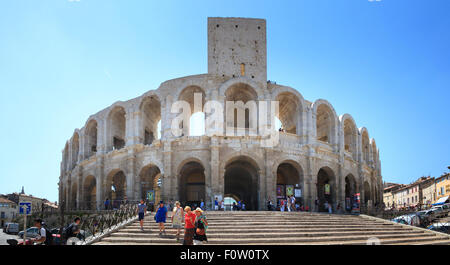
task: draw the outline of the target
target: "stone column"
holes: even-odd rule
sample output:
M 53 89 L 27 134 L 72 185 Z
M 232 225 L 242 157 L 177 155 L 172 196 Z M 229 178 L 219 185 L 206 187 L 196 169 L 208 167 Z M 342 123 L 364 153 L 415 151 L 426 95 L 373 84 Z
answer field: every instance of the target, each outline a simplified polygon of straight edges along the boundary
M 211 190 L 212 202 L 214 202 L 214 196 L 219 194 L 223 196 L 224 195 L 221 190 L 219 180 L 219 141 L 217 137 L 213 136 L 212 138 L 211 136 L 211 143 L 210 147 L 211 157 L 210 165 L 211 181 L 209 184 L 211 185 Z
M 105 189 L 106 183 L 104 171 L 104 157 L 100 156 L 97 161 L 96 176 L 96 200 L 97 210 L 103 209 L 103 202 L 106 198 L 105 193 Z
M 173 173 L 172 172 L 172 161 L 171 156 L 172 152 L 171 147 L 171 141 L 167 140 L 163 142 L 163 157 L 164 171 L 164 175 L 161 176 L 162 181 L 161 194 L 161 199 L 165 201 L 169 200 L 170 196 L 172 196 L 172 182 L 173 182 L 171 177 Z M 171 198 L 174 199 L 176 198 Z
M 138 199 L 135 193 L 135 189 L 136 169 L 136 158 L 134 154 L 134 149 L 130 149 L 127 158 L 127 166 L 126 187 L 126 192 L 128 201 L 132 201 Z
M 97 150 L 96 154 L 98 155 L 105 154 L 107 151 L 107 142 L 108 144 L 107 133 L 106 118 L 99 118 L 97 122 Z

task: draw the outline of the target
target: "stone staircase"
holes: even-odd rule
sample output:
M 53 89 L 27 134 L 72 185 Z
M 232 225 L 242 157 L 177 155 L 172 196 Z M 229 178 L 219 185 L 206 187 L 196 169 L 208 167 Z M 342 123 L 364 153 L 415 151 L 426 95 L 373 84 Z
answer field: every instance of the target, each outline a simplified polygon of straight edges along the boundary
M 236 212 L 205 212 L 209 223 L 207 233 L 208 245 L 242 244 L 273 245 L 281 245 L 285 244 L 296 245 L 336 245 L 349 244 L 366 245 L 368 241 L 391 245 L 420 244 L 441 244 L 450 245 L 450 236 L 423 229 L 397 224 L 384 220 L 363 215 L 359 216 L 330 214 L 295 212 L 252 212 L 248 211 Z M 175 237 L 175 230 L 171 228 L 170 217 L 166 225 L 166 235 L 160 237 L 158 227 L 153 218 L 154 213 L 147 215 L 144 222 L 144 231 L 140 230 L 139 222 L 136 221 L 104 238 L 94 245 L 150 245 L 159 244 L 170 245 L 177 244 Z

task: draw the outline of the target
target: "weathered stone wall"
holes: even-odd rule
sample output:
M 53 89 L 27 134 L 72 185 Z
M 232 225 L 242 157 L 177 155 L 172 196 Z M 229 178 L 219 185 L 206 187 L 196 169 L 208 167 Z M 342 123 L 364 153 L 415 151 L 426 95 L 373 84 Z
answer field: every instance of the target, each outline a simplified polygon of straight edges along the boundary
M 287 164 L 296 170 L 302 191 L 303 203 L 316 210 L 314 202 L 318 195 L 318 185 L 322 174 L 326 173 L 332 186 L 333 206 L 344 205 L 346 181 L 351 181 L 355 188 L 354 192 L 360 192 L 362 197 L 374 202 L 382 202 L 382 183 L 379 153 L 374 140 L 369 138 L 368 130 L 363 127 L 358 129 L 350 114 L 338 116 L 329 101 L 319 99 L 312 103 L 304 99 L 297 89 L 266 82 L 265 20 L 228 19 L 208 19 L 209 49 L 209 73 L 174 79 L 162 83 L 158 89 L 149 91 L 139 97 L 125 101 L 119 101 L 89 117 L 82 129 L 75 129 L 73 136 L 66 144 L 62 152 L 60 183 L 60 202 L 69 208 L 86 208 L 86 198 L 92 198 L 95 193 L 97 209 L 101 207 L 111 190 L 111 184 L 119 173 L 126 178 L 119 185 L 125 187 L 127 200 L 141 199 L 144 169 L 154 167 L 161 178 L 161 199 L 166 200 L 180 200 L 185 191 L 181 184 L 186 172 L 203 172 L 205 180 L 205 203 L 210 207 L 216 195 L 225 193 L 225 176 L 230 165 L 237 162 L 245 163 L 246 167 L 251 167 L 255 180 L 251 186 L 257 190 L 257 208 L 264 210 L 266 199 L 276 199 L 277 171 L 280 165 Z M 204 102 L 215 100 L 224 104 L 227 99 L 240 100 L 241 98 L 279 102 L 279 118 L 287 132 L 280 132 L 278 145 L 271 147 L 262 146 L 260 136 L 190 136 L 185 128 L 183 137 L 175 137 L 171 131 L 172 120 L 180 114 L 171 112 L 172 104 L 179 100 L 186 100 L 193 106 L 193 92 L 202 92 Z M 161 138 L 146 142 L 145 130 L 151 131 L 156 139 L 157 133 L 156 125 L 161 119 Z M 245 76 L 240 76 L 240 70 L 235 65 L 239 60 L 246 63 Z M 113 136 L 124 140 L 124 148 L 114 148 Z M 216 53 L 228 48 L 235 47 L 232 55 L 225 53 L 216 58 Z M 259 124 L 259 130 L 273 126 L 268 114 L 268 122 Z M 250 49 L 246 46 L 250 40 L 257 40 L 260 46 Z M 238 45 L 224 41 L 229 36 L 236 37 Z M 217 26 L 220 22 L 219 27 L 231 27 L 225 32 L 219 32 Z M 210 66 L 217 60 L 217 66 Z M 223 135 L 227 130 L 223 125 Z M 251 61 L 251 67 L 246 66 Z

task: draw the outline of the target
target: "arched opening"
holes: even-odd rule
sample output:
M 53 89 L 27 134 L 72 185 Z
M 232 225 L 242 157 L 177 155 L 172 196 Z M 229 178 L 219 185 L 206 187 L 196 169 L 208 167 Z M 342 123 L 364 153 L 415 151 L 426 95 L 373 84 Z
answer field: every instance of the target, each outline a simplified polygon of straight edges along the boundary
M 72 210 L 76 210 L 77 208 L 77 200 L 78 186 L 76 182 L 75 181 L 72 185 L 71 193 L 70 204 L 69 208 Z
M 188 205 L 192 207 L 199 207 L 202 200 L 205 202 L 205 170 L 203 166 L 199 162 L 191 161 L 184 164 L 179 173 L 179 194 L 180 202 L 185 205 Z
M 367 131 L 365 129 L 362 133 L 362 149 L 363 161 L 367 164 L 368 164 L 370 160 L 369 153 L 370 155 L 369 142 L 369 136 Z
M 331 144 L 335 143 L 334 142 L 334 138 L 333 140 L 335 129 L 335 121 L 334 117 L 333 112 L 328 105 L 324 104 L 322 104 L 318 106 L 316 116 L 316 124 L 317 140 Z
M 328 167 L 324 167 L 319 170 L 317 177 L 317 194 L 319 202 L 319 211 L 328 212 L 328 209 L 325 208 L 325 203 L 333 205 L 336 201 L 336 184 L 334 172 Z
M 244 203 L 247 210 L 258 210 L 258 180 L 259 178 L 258 169 L 254 161 L 247 157 L 238 157 L 231 162 L 225 167 L 224 184 L 224 193 L 234 198 L 238 201 L 240 200 Z
M 88 175 L 84 181 L 83 189 L 84 193 L 83 204 L 83 208 L 87 209 L 88 210 L 95 210 L 96 208 L 96 180 L 94 176 L 90 175 L 89 177 Z
M 356 181 L 353 175 L 351 174 L 350 174 L 345 177 L 345 207 L 346 211 L 350 212 L 352 210 L 354 202 L 355 202 L 356 186 Z
M 123 107 L 117 106 L 110 112 L 108 121 L 110 130 L 108 132 L 110 136 L 109 139 L 110 142 L 108 151 L 121 149 L 125 146 L 126 128 L 126 116 L 125 118 L 126 113 Z
M 161 195 L 161 171 L 157 166 L 153 165 L 148 165 L 142 169 L 139 175 L 140 181 L 140 199 L 146 200 L 151 203 L 159 202 Z
M 371 201 L 371 194 L 370 185 L 366 180 L 364 183 L 364 204 L 367 206 L 369 202 L 370 199 Z
M 144 145 L 151 145 L 153 140 L 158 139 L 158 124 L 161 119 L 161 105 L 159 101 L 156 96 L 149 96 L 144 99 L 141 105 L 142 117 L 142 125 L 143 141 Z
M 298 118 L 300 114 L 299 109 L 300 103 L 298 97 L 292 93 L 288 92 L 283 92 L 278 95 L 276 99 L 279 103 L 279 113 L 278 117 L 282 124 L 282 131 L 289 133 L 296 134 L 297 132 L 297 126 Z
M 296 200 L 296 204 L 303 205 L 303 197 L 302 193 L 303 189 L 303 173 L 301 167 L 294 162 L 284 162 L 279 165 L 277 169 L 277 186 L 276 188 L 278 205 L 280 205 L 280 200 L 284 199 L 288 199 L 289 196 L 294 196 Z
M 96 154 L 97 150 L 97 121 L 95 120 L 91 120 L 87 125 L 85 132 L 85 150 L 86 154 L 85 158 L 88 158 Z
M 248 130 L 252 129 L 252 132 L 256 134 L 257 130 L 257 117 L 258 113 L 257 106 L 257 102 L 258 96 L 255 90 L 250 85 L 243 83 L 238 83 L 231 86 L 226 90 L 225 95 L 225 102 L 231 101 L 231 105 L 225 104 L 226 109 L 225 116 L 226 122 L 226 126 L 234 128 L 234 135 L 243 135 L 248 134 Z M 239 101 L 242 101 L 243 104 L 240 104 Z
M 74 133 L 72 140 L 72 170 L 75 167 L 78 161 L 79 147 L 79 137 L 78 133 Z
M 203 107 L 206 101 L 206 95 L 204 91 L 200 87 L 196 86 L 190 86 L 183 89 L 179 96 L 178 101 L 185 101 L 189 103 L 191 111 L 190 116 L 189 114 L 190 119 L 185 122 L 183 121 L 182 127 L 184 136 L 192 135 L 191 132 L 193 132 L 197 135 L 204 135 L 205 131 L 205 116 L 203 111 Z M 196 95 L 201 94 L 201 99 L 199 98 L 196 99 Z M 190 127 L 193 126 L 193 128 Z
M 113 209 L 118 209 L 120 206 L 122 202 L 126 200 L 126 177 L 123 171 L 119 171 L 115 170 L 108 175 L 107 180 L 107 188 L 105 193 L 107 197 L 110 201 Z
M 352 154 L 352 158 L 355 160 L 357 159 L 356 154 L 357 156 L 357 151 L 356 153 L 357 147 L 357 131 L 356 126 L 351 119 L 345 119 L 344 124 L 344 150 Z

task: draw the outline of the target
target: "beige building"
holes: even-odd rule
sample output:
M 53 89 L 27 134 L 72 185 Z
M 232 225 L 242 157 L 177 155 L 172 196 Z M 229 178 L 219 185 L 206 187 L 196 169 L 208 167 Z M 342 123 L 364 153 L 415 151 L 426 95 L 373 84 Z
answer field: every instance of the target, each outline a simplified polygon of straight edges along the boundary
M 430 207 L 436 200 L 436 185 L 434 177 L 433 176 L 432 180 L 424 184 L 422 190 L 422 202 L 426 207 Z
M 14 220 L 18 213 L 18 208 L 16 203 L 7 199 L 3 197 L 0 197 L 0 228 L 3 228 L 5 224 Z
M 403 184 L 388 183 L 391 185 L 386 186 L 384 189 L 383 198 L 383 202 L 385 206 L 386 209 L 391 209 L 392 207 L 396 207 L 397 203 L 396 196 L 394 195 L 398 194 L 395 192 L 404 186 Z
M 315 210 L 315 199 L 319 199 L 321 209 L 326 200 L 336 209 L 337 203 L 344 207 L 346 199 L 359 192 L 363 203 L 381 203 L 383 190 L 379 152 L 374 139 L 369 138 L 369 131 L 364 127 L 358 127 L 350 114 L 338 115 L 329 101 L 320 98 L 313 102 L 306 100 L 297 89 L 267 81 L 266 48 L 266 21 L 262 19 L 224 18 L 208 18 L 208 73 L 178 78 L 163 82 L 159 87 L 131 100 L 116 102 L 110 106 L 90 116 L 83 127 L 74 131 L 72 138 L 67 141 L 62 151 L 61 173 L 59 184 L 59 203 L 69 209 L 102 208 L 105 200 L 136 200 L 150 196 L 164 200 L 179 200 L 185 204 L 194 204 L 204 200 L 209 209 L 216 197 L 243 200 L 249 210 L 263 210 L 268 199 L 275 201 L 292 194 L 298 196 L 297 200 Z M 204 134 L 199 136 L 190 135 L 190 117 L 198 113 L 204 114 L 205 120 Z M 227 117 L 212 123 L 207 122 L 216 112 Z M 268 145 L 267 136 L 260 132 L 270 132 L 271 139 L 278 139 L 274 145 Z M 264 115 L 264 101 L 275 115 Z M 278 118 L 284 130 L 279 132 L 273 117 Z M 271 101 L 277 101 L 279 112 L 271 105 Z M 178 114 L 181 105 L 189 111 Z M 238 115 L 246 117 L 241 121 L 232 118 Z M 181 115 L 182 123 L 178 122 Z

